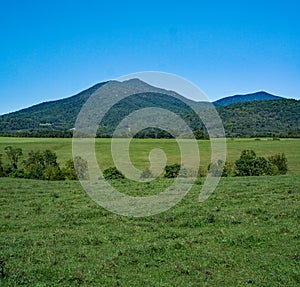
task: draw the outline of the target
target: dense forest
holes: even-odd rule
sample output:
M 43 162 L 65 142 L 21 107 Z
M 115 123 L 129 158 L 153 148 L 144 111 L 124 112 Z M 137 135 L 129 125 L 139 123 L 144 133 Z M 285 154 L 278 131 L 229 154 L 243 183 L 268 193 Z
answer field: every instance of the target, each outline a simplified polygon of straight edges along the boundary
M 225 107 L 218 108 L 218 111 L 223 121 L 226 135 L 230 137 L 264 137 L 268 136 L 287 137 L 300 137 L 300 101 L 292 99 L 281 99 L 283 100 L 259 101 L 255 101 L 230 105 Z

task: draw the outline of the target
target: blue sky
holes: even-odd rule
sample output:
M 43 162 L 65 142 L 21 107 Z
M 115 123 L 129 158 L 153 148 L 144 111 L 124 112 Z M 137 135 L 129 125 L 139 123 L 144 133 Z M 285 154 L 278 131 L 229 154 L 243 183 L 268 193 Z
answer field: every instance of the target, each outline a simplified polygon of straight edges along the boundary
M 0 115 L 41 102 L 70 96 L 96 83 L 119 77 L 126 74 L 142 71 L 160 71 L 177 74 L 193 82 L 201 88 L 211 100 L 226 96 L 264 90 L 273 94 L 300 99 L 300 2 L 287 0 L 283 1 L 230 1 L 205 1 L 87 1 L 32 1 L 0 0 L 0 92 L 1 102 Z

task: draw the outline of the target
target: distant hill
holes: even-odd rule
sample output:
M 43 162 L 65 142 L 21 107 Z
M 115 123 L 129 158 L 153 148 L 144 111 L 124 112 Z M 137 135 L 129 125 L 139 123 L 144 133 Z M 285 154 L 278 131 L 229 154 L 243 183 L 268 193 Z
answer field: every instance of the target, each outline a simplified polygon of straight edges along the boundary
M 214 102 L 214 105 L 217 106 L 227 106 L 232 104 L 239 103 L 254 101 L 271 100 L 277 100 L 284 99 L 283 97 L 275 96 L 266 92 L 262 91 L 258 92 L 242 95 L 237 95 L 226 97 L 225 97 Z
M 247 95 L 228 97 L 214 103 L 223 121 L 227 137 L 269 136 L 300 137 L 300 101 L 278 97 L 262 92 Z M 149 107 L 159 107 L 173 112 L 182 117 L 193 130 L 206 130 L 194 111 L 209 111 L 211 104 L 204 102 L 196 102 L 186 98 L 173 91 L 166 90 L 151 86 L 137 79 L 133 79 L 125 82 L 110 81 L 114 96 L 118 98 L 118 92 L 127 88 L 133 95 L 119 101 L 106 115 L 99 124 L 98 135 L 103 136 L 111 136 L 115 128 L 125 116 L 140 108 Z M 74 96 L 56 101 L 46 102 L 12 113 L 0 116 L 0 135 L 39 136 L 71 136 L 78 113 L 89 98 L 95 92 L 107 82 L 102 82 Z M 150 136 L 157 135 L 157 131 L 146 132 Z M 167 136 L 164 132 L 159 136 Z M 261 101 L 258 106 L 257 100 Z
M 280 99 L 278 100 L 270 100 L 260 101 L 258 105 L 255 101 L 234 104 L 227 106 L 217 108 L 219 114 L 223 121 L 223 123 L 227 136 L 232 137 L 249 137 L 247 136 L 256 137 L 274 136 L 283 137 L 300 137 L 300 101 L 292 99 Z
M 56 101 L 46 102 L 12 113 L 0 116 L 0 134 L 18 133 L 27 134 L 45 133 L 47 135 L 58 135 L 52 132 L 67 132 L 74 128 L 76 119 L 79 112 L 89 97 L 107 82 L 103 82 L 92 87 L 74 96 Z M 127 90 L 134 95 L 119 101 L 108 113 L 100 124 L 99 133 L 103 135 L 111 135 L 114 129 L 123 117 L 135 110 L 146 107 L 160 107 L 174 112 L 181 116 L 186 118 L 188 123 L 194 126 L 201 126 L 200 120 L 195 120 L 194 112 L 190 106 L 199 109 L 202 103 L 195 102 L 184 97 L 173 91 L 166 90 L 151 86 L 137 79 L 133 79 L 124 82 L 110 81 L 113 96 L 118 96 L 118 91 Z M 205 103 L 202 105 L 206 106 L 209 104 Z
M 95 85 L 90 88 L 83 91 L 74 96 L 59 100 L 46 102 L 15 112 L 0 116 L 0 132 L 3 133 L 30 131 L 28 132 L 52 130 L 65 131 L 73 128 L 78 113 L 83 105 L 92 94 L 103 85 L 107 82 L 103 82 Z

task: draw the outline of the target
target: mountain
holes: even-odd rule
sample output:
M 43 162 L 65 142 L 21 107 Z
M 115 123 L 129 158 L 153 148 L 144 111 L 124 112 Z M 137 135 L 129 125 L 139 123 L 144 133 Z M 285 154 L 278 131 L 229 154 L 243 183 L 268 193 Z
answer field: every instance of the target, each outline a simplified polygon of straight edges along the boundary
M 241 95 L 236 95 L 222 98 L 214 102 L 214 105 L 217 106 L 227 106 L 232 104 L 239 103 L 254 101 L 271 100 L 277 100 L 284 99 L 283 97 L 275 96 L 266 92 L 262 91 L 253 93 L 249 94 Z
M 103 82 L 95 85 L 90 88 L 83 91 L 74 96 L 59 100 L 46 102 L 15 112 L 0 116 L 0 132 L 5 133 L 27 131 L 31 132 L 36 131 L 55 130 L 64 131 L 73 128 L 78 113 L 83 105 L 92 94 L 103 85 L 107 82 Z
M 274 136 L 281 137 L 300 137 L 300 101 L 292 99 L 280 99 L 278 100 L 268 100 L 260 101 L 258 105 L 256 101 L 254 101 L 234 104 L 222 107 L 218 107 L 217 109 L 222 120 L 226 133 L 227 137 L 249 137 L 247 136 L 256 137 Z
M 229 97 L 219 100 L 214 103 L 222 119 L 227 136 L 234 137 L 267 136 L 300 137 L 300 101 L 278 97 L 262 92 L 252 94 Z M 107 113 L 99 124 L 98 134 L 102 136 L 111 136 L 114 130 L 124 117 L 139 109 L 147 107 L 159 107 L 173 112 L 182 117 L 193 130 L 201 130 L 205 132 L 205 128 L 195 112 L 208 113 L 212 105 L 206 102 L 197 102 L 190 100 L 175 92 L 153 87 L 138 79 L 133 79 L 126 81 L 109 81 L 109 96 L 116 98 L 118 102 Z M 71 97 L 56 101 L 46 102 L 12 113 L 0 116 L 0 135 L 35 136 L 48 136 L 52 137 L 71 136 L 78 113 L 92 94 L 99 96 L 98 89 L 108 82 L 98 84 Z M 156 130 L 147 131 L 139 136 L 143 137 L 146 133 L 150 137 L 158 135 Z M 129 97 L 122 99 L 121 94 L 131 93 Z M 167 133 L 161 133 L 160 136 L 168 137 Z M 258 106 L 256 100 L 260 101 Z
M 138 79 L 132 79 L 124 82 L 114 81 L 109 81 L 111 96 L 119 97 L 120 101 L 108 113 L 100 124 L 100 133 L 104 135 L 111 135 L 114 128 L 120 121 L 125 116 L 135 110 L 145 107 L 160 107 L 174 112 L 191 120 L 187 120 L 190 124 L 193 120 L 195 125 L 201 125 L 200 121 L 195 120 L 195 115 L 191 116 L 194 112 L 191 108 L 191 106 L 199 110 L 201 104 L 188 99 L 175 92 L 154 87 Z M 56 101 L 46 102 L 12 113 L 0 116 L 0 134 L 19 133 L 44 133 L 57 135 L 57 132 L 64 132 L 73 130 L 77 116 L 83 106 L 92 94 L 96 92 L 100 87 L 109 82 L 102 82 L 74 96 Z M 123 100 L 119 95 L 125 92 L 134 94 Z M 203 105 L 207 106 L 207 103 Z

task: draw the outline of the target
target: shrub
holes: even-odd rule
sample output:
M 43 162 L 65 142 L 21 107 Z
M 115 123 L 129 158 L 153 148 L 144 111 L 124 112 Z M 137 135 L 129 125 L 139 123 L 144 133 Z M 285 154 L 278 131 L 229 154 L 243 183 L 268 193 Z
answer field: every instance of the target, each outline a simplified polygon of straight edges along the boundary
M 54 166 L 48 165 L 45 169 L 43 173 L 43 179 L 46 180 L 52 180 L 50 181 L 59 180 L 64 180 L 65 178 L 65 177 L 59 166 Z
M 63 167 L 63 172 L 68 179 L 71 180 L 75 180 L 82 179 L 80 180 L 88 179 L 88 162 L 79 156 L 78 156 L 73 159 L 68 160 L 66 163 L 64 169 Z
M 254 151 L 252 150 L 243 150 L 240 157 L 235 163 L 237 170 L 237 175 L 242 176 L 250 176 L 254 175 L 253 172 L 253 168 L 256 157 L 256 155 Z
M 123 179 L 126 177 L 115 167 L 112 167 L 108 168 L 103 171 L 103 175 L 105 179 Z
M 181 167 L 181 165 L 177 163 L 170 165 L 166 165 L 164 169 L 165 169 L 165 172 L 164 177 L 167 178 L 174 178 L 178 177 Z
M 267 175 L 272 175 L 276 174 L 276 168 L 275 170 L 273 166 L 266 158 L 262 157 L 257 157 L 254 161 L 254 166 L 253 164 L 252 172 L 254 176 Z
M 257 157 L 254 151 L 252 150 L 243 150 L 240 157 L 235 163 L 236 169 L 236 175 L 243 176 L 252 176 L 271 175 L 275 175 L 278 171 L 278 169 L 267 159 L 263 157 Z
M 6 148 L 5 146 L 5 151 L 11 165 L 12 169 L 18 169 L 18 164 L 20 156 L 24 155 L 21 148 L 16 148 L 11 146 L 7 146 Z
M 288 169 L 287 160 L 284 153 L 280 154 L 276 154 L 272 156 L 268 157 L 268 160 L 274 165 L 278 168 L 278 173 L 281 174 L 286 174 Z
M 64 179 L 63 174 L 57 162 L 57 157 L 55 153 L 50 151 L 51 150 L 47 150 L 43 152 L 39 151 L 34 152 L 34 151 L 29 152 L 28 157 L 24 162 L 25 169 L 24 172 L 24 177 L 26 178 L 44 180 L 60 180 Z
M 24 178 L 24 170 L 22 169 L 11 169 L 9 172 L 8 176 L 14 178 Z
M 222 177 L 228 177 L 235 176 L 236 172 L 236 167 L 234 163 L 232 162 L 230 162 L 226 161 L 224 167 L 222 175 Z
M 66 178 L 70 180 L 78 180 L 78 176 L 77 176 L 74 164 L 74 161 L 72 159 L 68 160 L 65 164 L 65 165 L 62 169 L 62 171 Z

